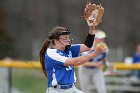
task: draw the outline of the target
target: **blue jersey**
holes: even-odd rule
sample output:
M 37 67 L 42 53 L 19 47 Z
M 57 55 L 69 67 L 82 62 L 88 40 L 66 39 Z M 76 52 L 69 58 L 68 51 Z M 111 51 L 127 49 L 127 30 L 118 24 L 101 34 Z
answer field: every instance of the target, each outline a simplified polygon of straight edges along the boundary
M 140 55 L 135 54 L 133 57 L 133 63 L 140 63 Z
M 51 48 L 48 48 L 45 55 L 45 66 L 48 73 L 48 86 L 54 86 L 58 84 L 62 85 L 65 84 L 63 85 L 68 84 L 72 84 L 77 81 L 76 80 L 74 69 L 74 66 L 64 66 L 64 62 L 68 59 L 67 58 L 77 57 L 79 53 L 80 49 L 80 45 L 72 45 L 71 49 L 68 51 L 67 52 Z

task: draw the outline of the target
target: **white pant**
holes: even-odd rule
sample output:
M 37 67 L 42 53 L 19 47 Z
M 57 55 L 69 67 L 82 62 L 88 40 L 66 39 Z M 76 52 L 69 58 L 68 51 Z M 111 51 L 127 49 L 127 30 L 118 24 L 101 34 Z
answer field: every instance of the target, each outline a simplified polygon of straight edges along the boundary
M 83 92 L 88 93 L 89 89 L 88 91 L 88 86 L 90 86 L 90 82 L 94 82 L 94 84 L 96 88 L 98 93 L 106 93 L 105 82 L 103 74 L 103 71 L 99 68 L 92 69 L 81 66 L 80 66 L 78 70 L 79 81 L 81 89 Z M 91 81 L 90 79 L 91 76 Z
M 73 86 L 72 88 L 68 89 L 58 89 L 51 87 L 48 88 L 46 92 L 47 93 L 85 93 L 75 88 L 77 87 Z

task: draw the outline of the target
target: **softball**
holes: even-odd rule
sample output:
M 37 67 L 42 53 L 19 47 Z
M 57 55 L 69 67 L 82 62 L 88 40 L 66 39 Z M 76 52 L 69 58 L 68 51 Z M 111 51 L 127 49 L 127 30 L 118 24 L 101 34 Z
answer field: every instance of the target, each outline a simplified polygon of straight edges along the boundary
M 104 49 L 107 49 L 107 45 L 104 43 L 97 43 L 97 47 L 103 46 Z

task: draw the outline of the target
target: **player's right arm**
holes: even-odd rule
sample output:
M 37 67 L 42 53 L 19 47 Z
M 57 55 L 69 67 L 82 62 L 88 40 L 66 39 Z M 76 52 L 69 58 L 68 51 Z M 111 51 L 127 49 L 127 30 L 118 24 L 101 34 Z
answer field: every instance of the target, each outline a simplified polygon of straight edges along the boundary
M 97 56 L 99 54 L 95 52 L 91 52 L 93 53 L 89 53 L 88 55 L 85 55 L 73 58 L 69 58 L 65 61 L 64 66 L 77 66 L 83 64 L 88 61 L 93 57 Z
M 95 49 L 96 50 L 86 55 L 81 56 L 72 58 L 66 58 L 68 59 L 64 62 L 64 66 L 77 66 L 85 63 L 92 59 L 94 57 L 98 55 L 106 50 L 106 44 L 105 43 L 101 43 L 101 44 L 96 46 Z

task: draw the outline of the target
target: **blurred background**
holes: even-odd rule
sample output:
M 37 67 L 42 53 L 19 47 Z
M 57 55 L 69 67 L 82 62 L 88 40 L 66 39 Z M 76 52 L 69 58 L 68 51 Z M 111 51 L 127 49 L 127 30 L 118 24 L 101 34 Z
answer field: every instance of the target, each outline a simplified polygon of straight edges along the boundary
M 71 33 L 73 39 L 73 43 L 84 43 L 85 38 L 88 31 L 88 26 L 84 19 L 81 18 L 87 0 L 0 0 L 0 58 L 1 60 L 7 57 L 9 57 L 15 60 L 28 61 L 30 60 L 33 61 L 39 60 L 39 55 L 38 57 L 39 50 L 43 42 L 48 36 L 49 31 L 54 27 L 59 25 L 67 27 Z M 140 5 L 140 0 L 89 0 L 93 3 L 94 2 L 98 4 L 102 2 L 102 5 L 105 9 L 105 13 L 103 17 L 103 21 L 100 25 L 95 28 L 100 29 L 107 33 L 107 43 L 109 47 L 110 52 L 108 57 L 110 62 L 124 62 L 125 58 L 132 56 L 135 52 L 135 48 L 140 42 L 140 8 L 139 3 Z M 12 70 L 0 67 L 0 89 L 6 89 L 0 92 L 1 93 L 10 93 L 8 89 L 9 83 L 8 84 L 9 73 L 11 73 L 12 82 L 9 84 L 13 86 L 12 93 L 45 93 L 47 86 L 47 81 L 43 75 L 40 69 L 22 69 L 12 68 Z M 119 91 L 115 93 L 120 93 Z M 78 83 L 77 86 L 78 88 Z

